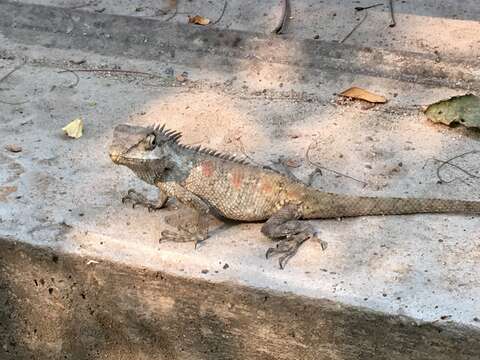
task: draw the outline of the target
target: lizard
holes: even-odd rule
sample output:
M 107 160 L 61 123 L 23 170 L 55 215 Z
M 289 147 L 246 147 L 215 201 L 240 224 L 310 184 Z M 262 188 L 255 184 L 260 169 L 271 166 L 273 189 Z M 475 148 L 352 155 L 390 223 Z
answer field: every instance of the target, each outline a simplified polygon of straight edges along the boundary
M 170 197 L 194 210 L 194 218 L 183 224 L 179 224 L 176 231 L 162 230 L 160 241 L 195 242 L 195 246 L 208 237 L 208 214 L 243 222 L 264 222 L 260 232 L 277 244 L 267 249 L 266 257 L 277 255 L 281 270 L 307 239 L 315 239 L 324 245 L 310 222 L 303 220 L 366 216 L 397 215 L 424 213 L 449 213 L 480 214 L 480 201 L 419 198 L 380 197 L 360 196 L 320 191 L 298 180 L 273 169 L 252 164 L 236 157 L 203 147 L 185 145 L 180 142 L 181 132 L 166 129 L 165 125 L 141 126 L 122 124 L 114 128 L 112 141 L 109 148 L 110 159 L 116 164 L 128 167 L 143 181 L 160 189 L 157 202 L 148 201 L 146 197 L 131 188 L 121 202 L 129 200 L 153 210 L 163 208 Z

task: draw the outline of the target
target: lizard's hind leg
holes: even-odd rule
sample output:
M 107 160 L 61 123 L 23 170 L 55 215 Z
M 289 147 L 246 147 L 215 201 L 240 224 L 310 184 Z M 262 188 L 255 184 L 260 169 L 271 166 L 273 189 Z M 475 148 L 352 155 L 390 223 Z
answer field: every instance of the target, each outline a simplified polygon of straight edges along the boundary
M 164 241 L 183 242 L 193 241 L 196 249 L 198 243 L 204 240 L 208 237 L 208 222 L 209 206 L 203 200 L 180 185 L 175 183 L 161 183 L 157 186 L 168 195 L 175 198 L 184 205 L 194 210 L 194 216 L 192 221 L 177 225 L 178 232 L 174 232 L 167 230 L 162 231 L 161 235 L 160 242 Z
M 267 258 L 273 255 L 281 254 L 279 261 L 279 267 L 283 270 L 287 263 L 296 253 L 301 245 L 307 240 L 311 238 L 316 238 L 316 233 L 312 225 L 305 221 L 298 220 L 300 216 L 298 210 L 298 206 L 294 205 L 287 205 L 281 209 L 272 216 L 267 221 L 262 227 L 261 232 L 272 240 L 278 242 L 276 246 L 268 249 L 266 253 Z
M 177 228 L 177 232 L 167 230 L 163 230 L 159 242 L 194 242 L 196 249 L 198 244 L 208 237 L 208 214 L 195 212 L 193 216 L 180 219 L 176 213 L 174 216 L 168 217 L 165 220 L 167 224 L 176 228 Z

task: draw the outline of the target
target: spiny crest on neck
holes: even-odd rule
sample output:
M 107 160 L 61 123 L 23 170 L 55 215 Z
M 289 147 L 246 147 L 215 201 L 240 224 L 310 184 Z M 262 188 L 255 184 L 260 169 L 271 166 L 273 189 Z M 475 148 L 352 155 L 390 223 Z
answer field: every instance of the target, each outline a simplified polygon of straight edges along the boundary
M 160 124 L 156 124 L 152 126 L 150 126 L 150 127 L 155 134 L 155 136 L 160 138 L 161 140 L 166 141 L 171 141 L 178 144 L 178 140 L 182 137 L 182 133 L 174 130 L 170 130 L 165 128 L 165 124 L 161 125 Z
M 217 158 L 242 164 L 248 164 L 247 160 L 237 158 L 236 156 L 223 153 L 215 150 L 200 146 L 200 145 L 195 146 L 185 145 L 180 143 L 179 140 L 182 136 L 182 133 L 174 130 L 166 129 L 164 124 L 156 124 L 150 127 L 154 132 L 156 136 L 160 137 L 164 141 L 170 141 L 178 146 L 183 149 L 190 150 L 195 152 L 201 154 L 209 155 Z

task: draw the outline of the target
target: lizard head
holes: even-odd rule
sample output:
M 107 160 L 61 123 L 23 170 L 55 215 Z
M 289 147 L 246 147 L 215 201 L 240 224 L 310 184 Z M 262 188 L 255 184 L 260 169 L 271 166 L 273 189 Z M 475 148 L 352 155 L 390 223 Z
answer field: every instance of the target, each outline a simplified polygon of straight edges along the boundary
M 127 166 L 130 164 L 134 165 L 142 163 L 152 155 L 152 151 L 156 146 L 156 138 L 152 129 L 138 126 L 134 126 L 122 124 L 117 126 L 114 128 L 113 137 L 109 150 L 110 157 L 114 163 Z
M 148 171 L 152 167 L 158 172 L 161 168 L 167 157 L 168 143 L 176 142 L 182 134 L 169 130 L 165 130 L 163 126 L 146 127 L 121 124 L 114 127 L 113 138 L 109 150 L 110 157 L 115 164 L 123 165 L 128 167 L 136 172 L 140 170 L 142 172 Z

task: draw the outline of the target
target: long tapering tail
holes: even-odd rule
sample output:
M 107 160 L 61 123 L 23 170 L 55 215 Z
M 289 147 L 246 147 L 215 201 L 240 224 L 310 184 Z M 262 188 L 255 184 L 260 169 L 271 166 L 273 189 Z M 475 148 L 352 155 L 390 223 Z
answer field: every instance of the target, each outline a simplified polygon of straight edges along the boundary
M 311 199 L 310 211 L 305 211 L 304 218 L 312 219 L 377 215 L 394 215 L 424 213 L 447 213 L 470 214 L 480 214 L 480 201 L 474 201 L 439 199 L 413 198 L 368 197 L 354 196 L 338 194 L 317 191 Z

